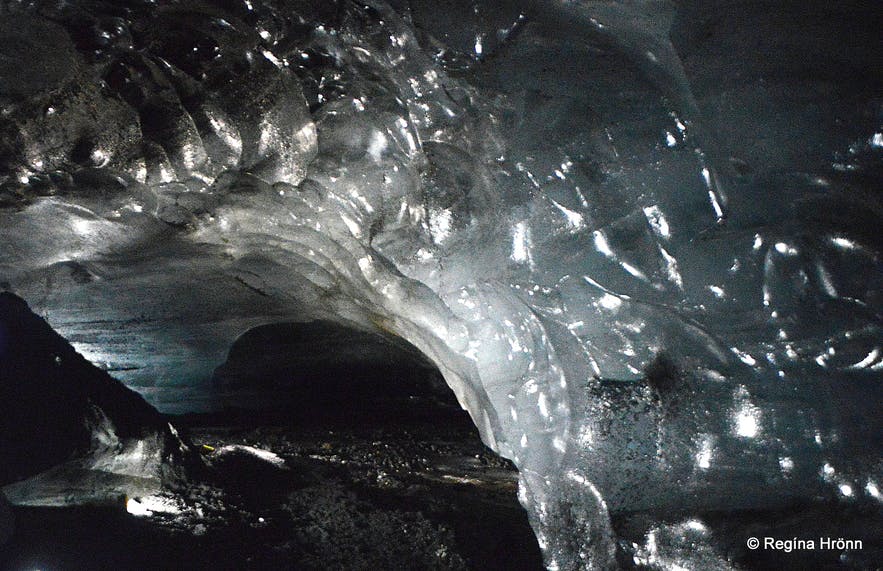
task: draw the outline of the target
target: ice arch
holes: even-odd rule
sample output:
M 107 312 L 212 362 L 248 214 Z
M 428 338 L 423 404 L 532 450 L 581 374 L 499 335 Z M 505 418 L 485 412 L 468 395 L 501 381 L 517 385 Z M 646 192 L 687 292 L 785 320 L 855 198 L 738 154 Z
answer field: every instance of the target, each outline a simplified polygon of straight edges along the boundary
M 651 2 L 454 4 L 446 14 L 426 3 L 268 2 L 31 5 L 4 7 L 0 134 L 1 280 L 25 298 L 81 349 L 157 402 L 200 406 L 204 382 L 238 334 L 269 319 L 323 319 L 391 333 L 408 341 L 436 364 L 489 445 L 518 464 L 523 496 L 551 568 L 606 567 L 615 564 L 608 510 L 735 508 L 840 489 L 877 490 L 876 448 L 867 448 L 868 435 L 879 434 L 879 272 L 878 201 L 867 195 L 859 174 L 879 165 L 879 135 L 856 118 L 857 132 L 833 164 L 801 164 L 786 172 L 724 160 L 738 136 L 713 142 L 734 112 L 723 109 L 714 129 L 701 116 L 695 88 L 668 36 L 670 24 L 679 16 L 686 43 L 707 22 L 696 6 Z M 722 170 L 733 184 L 719 185 Z

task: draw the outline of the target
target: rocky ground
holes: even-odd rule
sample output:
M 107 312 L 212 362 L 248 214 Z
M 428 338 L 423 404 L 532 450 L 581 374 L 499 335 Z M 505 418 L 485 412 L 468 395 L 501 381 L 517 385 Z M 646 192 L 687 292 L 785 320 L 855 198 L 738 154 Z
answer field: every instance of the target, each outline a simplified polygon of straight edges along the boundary
M 412 415 L 387 416 L 383 410 L 362 414 L 350 410 L 336 418 L 292 418 L 291 414 L 228 413 L 174 418 L 202 451 L 210 469 L 203 482 L 187 484 L 154 498 L 133 498 L 115 505 L 60 509 L 16 508 L 16 532 L 0 557 L 1 569 L 536 569 L 542 568 L 539 548 L 516 498 L 517 486 L 515 469 L 483 446 L 465 414 L 444 406 L 428 414 L 429 406 Z

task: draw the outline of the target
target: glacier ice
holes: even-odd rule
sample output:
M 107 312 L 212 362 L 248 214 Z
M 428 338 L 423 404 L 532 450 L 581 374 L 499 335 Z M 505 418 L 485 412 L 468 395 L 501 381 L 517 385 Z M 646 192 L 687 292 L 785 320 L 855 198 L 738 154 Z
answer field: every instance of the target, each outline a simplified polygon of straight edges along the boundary
M 199 466 L 199 460 L 170 424 L 141 397 L 83 358 L 43 320 L 34 314 L 23 300 L 7 292 L 0 292 L 0 472 L 0 522 L 0 544 L 11 536 L 11 516 L 5 502 L 20 506 L 121 505 L 124 497 L 149 494 L 182 480 Z
M 619 2 L 454 2 L 445 8 L 423 1 L 312 2 L 308 0 L 107 3 L 85 2 L 4 4 L 0 15 L 0 282 L 24 297 L 83 353 L 169 412 L 212 406 L 207 380 L 239 333 L 271 322 L 326 320 L 407 340 L 435 363 L 490 447 L 517 463 L 521 494 L 550 569 L 614 567 L 617 540 L 608 515 L 615 512 L 757 508 L 815 496 L 879 502 L 881 335 L 880 209 L 881 109 L 873 79 L 844 82 L 844 75 L 870 77 L 880 50 L 842 37 L 837 17 L 851 7 L 761 10 L 743 3 L 631 0 Z M 677 541 L 706 533 L 685 523 L 647 529 L 647 545 L 634 548 L 635 558 L 663 568 L 690 555 Z M 715 554 L 699 549 L 693 564 L 722 565 Z M 664 553 L 650 544 L 655 536 L 680 538 Z

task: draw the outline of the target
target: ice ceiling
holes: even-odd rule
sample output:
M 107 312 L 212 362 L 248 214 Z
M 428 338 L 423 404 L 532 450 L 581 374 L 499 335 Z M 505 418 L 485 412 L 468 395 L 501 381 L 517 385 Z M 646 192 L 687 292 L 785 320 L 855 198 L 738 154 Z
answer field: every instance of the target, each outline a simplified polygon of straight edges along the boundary
M 87 1 L 6 3 L 0 9 L 0 282 L 23 297 L 84 354 L 166 411 L 203 410 L 217 400 L 208 380 L 237 336 L 260 324 L 321 319 L 405 339 L 434 361 L 489 446 L 518 464 L 521 492 L 550 569 L 603 568 L 615 564 L 608 511 L 737 509 L 820 495 L 880 502 L 881 308 L 881 178 L 883 127 L 879 70 L 883 64 L 873 16 L 846 4 L 651 1 L 519 2 L 325 2 L 302 0 L 114 3 Z M 723 560 L 654 540 L 639 550 L 648 565 L 667 566 L 705 555 L 707 569 Z M 695 521 L 668 534 L 703 533 Z

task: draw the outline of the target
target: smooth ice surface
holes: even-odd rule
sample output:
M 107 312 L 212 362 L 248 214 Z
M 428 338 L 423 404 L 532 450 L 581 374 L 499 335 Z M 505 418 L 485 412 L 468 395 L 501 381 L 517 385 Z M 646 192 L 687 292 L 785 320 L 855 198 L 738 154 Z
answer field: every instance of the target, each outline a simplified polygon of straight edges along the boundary
M 406 339 L 436 364 L 489 445 L 518 464 L 522 494 L 550 568 L 609 567 L 615 550 L 608 512 L 753 508 L 823 494 L 840 501 L 879 500 L 881 337 L 880 207 L 881 153 L 880 50 L 872 7 L 848 4 L 715 2 L 534 2 L 330 2 L 249 0 L 211 3 L 36 3 L 4 5 L 0 27 L 0 282 L 22 296 L 83 353 L 169 412 L 210 408 L 217 399 L 206 383 L 236 337 L 259 324 L 322 319 Z M 680 523 L 650 530 L 635 559 L 668 568 L 692 556 L 680 544 L 705 532 Z M 711 565 L 718 555 L 699 549 L 693 564 Z M 673 536 L 667 552 L 650 539 Z

